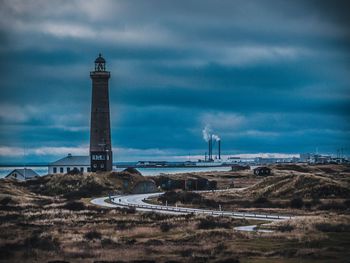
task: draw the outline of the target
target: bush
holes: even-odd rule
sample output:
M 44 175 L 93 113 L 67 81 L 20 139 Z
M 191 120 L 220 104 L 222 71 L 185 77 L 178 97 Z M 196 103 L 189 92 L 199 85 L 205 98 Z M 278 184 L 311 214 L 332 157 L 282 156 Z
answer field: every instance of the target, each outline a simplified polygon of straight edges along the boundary
M 132 214 L 136 213 L 136 208 L 134 207 L 116 207 L 115 209 L 123 214 Z
M 153 212 L 145 212 L 141 214 L 142 219 L 146 220 L 147 219 L 151 220 L 152 221 L 160 221 L 176 217 L 180 217 L 178 216 L 177 216 L 169 214 L 164 214 Z
M 291 225 L 281 225 L 277 227 L 277 230 L 281 232 L 290 232 L 295 229 L 294 228 L 292 225 Z
M 343 202 L 345 203 L 343 203 L 345 207 L 350 208 L 350 199 L 348 199 Z
M 217 263 L 240 263 L 240 262 L 238 258 L 227 258 L 223 259 L 220 259 L 214 262 Z
M 172 225 L 164 222 L 165 223 L 161 223 L 160 228 L 162 232 L 167 232 L 171 229 Z
M 216 201 L 212 199 L 209 199 L 203 198 L 201 204 L 200 202 L 200 207 L 205 207 L 218 208 L 220 203 L 219 203 Z
M 122 242 L 127 245 L 132 245 L 136 243 L 137 242 L 136 239 L 124 236 L 120 238 L 121 242 Z
M 58 250 L 59 246 L 60 245 L 58 240 L 50 235 L 40 235 L 37 233 L 33 232 L 32 236 L 28 238 L 24 241 L 24 245 L 29 248 L 34 248 L 49 251 Z
M 320 205 L 318 208 L 320 209 L 318 210 L 334 210 L 339 211 L 348 209 L 347 208 L 347 206 L 343 203 L 334 202 L 330 202 L 330 203 Z
M 12 201 L 11 197 L 4 197 L 2 200 L 1 198 L 0 205 L 6 206 L 12 202 Z
M 290 203 L 290 206 L 291 208 L 300 209 L 303 207 L 304 203 L 302 198 L 296 197 L 297 198 L 293 198 Z
M 78 175 L 83 173 L 77 168 L 75 168 L 73 169 L 68 172 L 67 173 L 67 174 L 72 175 Z
M 186 213 L 185 218 L 187 220 L 189 220 L 195 216 L 196 215 L 192 212 L 187 214 Z
M 90 182 L 75 189 L 67 191 L 65 190 L 61 190 L 56 193 L 57 194 L 63 194 L 64 198 L 69 199 L 78 199 L 86 197 L 97 196 L 102 194 L 109 189 L 101 185 L 94 181 L 90 181 Z M 52 188 L 50 193 L 45 193 L 48 195 L 52 195 Z M 71 186 L 75 187 L 72 182 L 70 182 L 70 186 Z
M 50 199 L 37 199 L 39 200 L 35 200 L 35 202 L 37 205 L 42 207 L 43 206 L 52 204 L 54 202 Z
M 208 218 L 202 219 L 199 220 L 201 221 L 197 224 L 197 228 L 200 229 L 206 229 L 223 228 L 231 228 L 231 224 L 228 222 L 221 222 L 217 220 L 221 220 L 219 218 L 209 217 Z
M 85 235 L 84 235 L 86 239 L 90 240 L 97 239 L 101 239 L 102 237 L 101 233 L 98 232 L 94 230 L 92 231 L 87 232 Z
M 201 195 L 197 193 L 184 191 L 178 192 L 173 191 L 170 191 L 166 192 L 157 199 L 162 202 L 164 205 L 167 201 L 167 203 L 172 205 L 176 203 L 176 202 L 180 202 L 186 204 L 190 204 L 188 203 L 195 204 L 201 204 L 203 200 L 202 196 Z
M 263 197 L 257 197 L 259 198 L 255 199 L 253 203 L 254 203 L 255 207 L 269 207 L 271 204 L 269 200 L 267 199 L 269 198 Z
M 259 197 L 253 201 L 255 202 L 253 203 L 258 204 L 264 204 L 269 202 L 269 200 L 265 197 Z
M 316 229 L 322 232 L 350 232 L 350 225 L 346 224 L 336 224 L 324 223 L 320 223 L 315 225 Z
M 101 246 L 104 248 L 115 248 L 119 245 L 117 243 L 112 240 L 108 238 L 105 238 L 101 240 Z
M 84 210 L 86 209 L 85 205 L 81 202 L 73 201 L 69 201 L 71 202 L 67 202 L 63 207 L 63 208 L 74 211 L 79 211 Z

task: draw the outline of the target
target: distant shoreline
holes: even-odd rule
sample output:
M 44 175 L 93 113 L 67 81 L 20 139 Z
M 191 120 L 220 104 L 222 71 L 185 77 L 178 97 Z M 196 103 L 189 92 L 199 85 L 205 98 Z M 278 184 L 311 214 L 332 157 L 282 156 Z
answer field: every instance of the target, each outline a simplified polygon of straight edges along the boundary
M 199 167 L 197 168 L 216 167 L 229 167 L 233 165 L 231 164 L 227 164 L 207 165 L 188 165 L 170 164 L 162 166 L 154 165 L 136 165 L 136 163 L 132 164 L 121 164 L 115 163 L 114 162 L 113 167 L 118 168 L 126 168 L 130 167 L 135 168 L 182 168 L 194 168 Z M 0 168 L 23 167 L 47 167 L 50 165 L 48 164 L 32 164 L 28 163 L 30 164 L 0 164 Z

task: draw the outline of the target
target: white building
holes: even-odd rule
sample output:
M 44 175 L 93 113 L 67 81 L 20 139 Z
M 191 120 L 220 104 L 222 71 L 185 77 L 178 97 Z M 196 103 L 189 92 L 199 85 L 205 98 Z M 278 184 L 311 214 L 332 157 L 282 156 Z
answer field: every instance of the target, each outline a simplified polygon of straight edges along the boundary
M 72 156 L 71 154 L 67 154 L 69 155 L 65 157 L 49 164 L 48 167 L 48 173 L 50 174 L 63 173 L 67 173 L 75 169 L 79 170 L 81 172 L 90 172 L 90 157 L 88 156 Z
M 5 178 L 14 179 L 21 181 L 22 181 L 37 177 L 40 175 L 36 173 L 36 172 L 31 169 L 23 168 L 25 169 L 16 169 L 9 173 Z

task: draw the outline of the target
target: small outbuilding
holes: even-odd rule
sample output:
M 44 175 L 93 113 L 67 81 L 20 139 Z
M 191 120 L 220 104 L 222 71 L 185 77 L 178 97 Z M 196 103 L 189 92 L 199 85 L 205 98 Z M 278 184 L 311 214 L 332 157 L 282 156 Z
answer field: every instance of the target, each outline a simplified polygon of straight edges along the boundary
M 209 180 L 205 178 L 195 178 L 177 179 L 173 179 L 165 176 L 161 176 L 158 178 L 156 178 L 156 185 L 160 187 L 162 189 L 167 191 L 172 190 L 178 189 L 187 190 L 213 190 L 217 188 L 217 182 L 213 180 Z
M 249 165 L 245 165 L 235 164 L 231 166 L 231 171 L 239 171 L 248 170 L 250 169 Z
M 25 168 L 23 169 L 16 169 L 10 172 L 5 178 L 14 179 L 21 181 L 23 181 L 34 178 L 39 176 L 39 174 L 38 174 L 34 171 L 31 169 Z
M 271 175 L 271 169 L 267 167 L 258 167 L 253 170 L 255 175 L 260 176 L 266 176 Z
M 153 180 L 146 180 L 138 182 L 137 182 L 135 186 L 133 188 L 131 192 L 133 193 L 131 194 L 141 194 L 148 193 L 157 192 L 158 190 Z

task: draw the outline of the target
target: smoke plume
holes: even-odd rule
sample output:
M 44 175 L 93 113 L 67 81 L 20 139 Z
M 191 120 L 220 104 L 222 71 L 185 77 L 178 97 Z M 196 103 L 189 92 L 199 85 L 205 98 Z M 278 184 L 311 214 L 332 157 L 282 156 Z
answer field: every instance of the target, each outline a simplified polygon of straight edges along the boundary
M 203 134 L 203 139 L 207 142 L 209 141 L 211 133 L 212 132 L 210 127 L 209 126 L 205 126 L 205 127 L 202 132 Z
M 216 141 L 220 141 L 221 140 L 219 136 L 215 134 L 212 134 L 212 139 Z
M 211 138 L 215 141 L 219 141 L 221 140 L 219 136 L 215 134 L 212 133 L 212 129 L 207 125 L 207 127 L 206 125 L 202 132 L 203 134 L 203 138 L 207 143 L 210 139 Z

